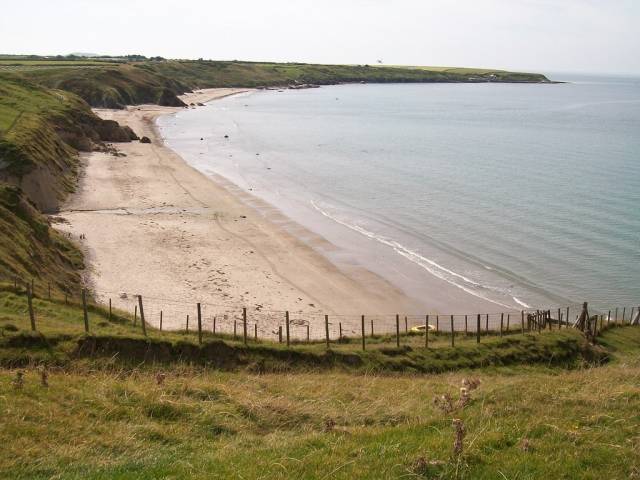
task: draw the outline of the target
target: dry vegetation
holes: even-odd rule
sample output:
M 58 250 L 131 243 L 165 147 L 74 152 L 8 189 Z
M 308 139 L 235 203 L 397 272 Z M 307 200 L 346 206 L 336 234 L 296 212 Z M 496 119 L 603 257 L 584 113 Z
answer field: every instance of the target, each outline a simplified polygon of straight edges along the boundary
M 539 363 L 457 370 L 435 375 L 373 373 L 375 369 L 317 368 L 309 366 L 258 375 L 252 363 L 221 370 L 196 362 L 131 363 L 117 356 L 79 357 L 56 363 L 52 357 L 34 355 L 29 364 L 0 370 L 0 411 L 3 421 L 0 438 L 5 446 L 0 454 L 0 478 L 24 479 L 183 478 L 540 478 L 637 478 L 640 473 L 640 331 L 637 327 L 611 328 L 598 341 L 612 356 L 606 365 L 596 366 L 581 356 L 568 368 Z M 45 336 L 77 341 L 81 323 L 78 309 L 40 300 L 36 302 Z M 20 352 L 42 350 L 41 346 L 8 347 L 8 339 L 26 335 L 22 297 L 5 292 L 0 303 L 3 360 Z M 92 325 L 103 334 L 124 338 L 135 335 L 127 324 L 109 323 L 98 309 L 91 312 Z M 491 349 L 497 350 L 506 347 L 494 338 Z M 443 353 L 452 350 L 443 345 L 431 351 Z M 537 336 L 548 339 L 562 335 L 556 332 Z M 49 354 L 56 357 L 56 345 L 49 345 Z M 262 350 L 282 347 L 263 345 Z

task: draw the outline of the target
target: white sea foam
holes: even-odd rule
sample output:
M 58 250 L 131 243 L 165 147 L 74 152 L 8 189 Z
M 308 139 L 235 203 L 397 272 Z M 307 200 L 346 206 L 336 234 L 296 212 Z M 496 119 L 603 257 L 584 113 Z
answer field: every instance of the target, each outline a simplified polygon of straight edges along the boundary
M 431 274 L 464 291 L 479 298 L 509 309 L 513 308 L 513 305 L 509 305 L 487 297 L 479 293 L 475 288 L 493 289 L 475 281 L 463 275 L 445 267 L 430 259 L 408 248 L 396 241 L 374 233 L 362 227 L 343 221 L 319 207 L 312 199 L 311 204 L 319 213 L 335 222 L 348 228 L 362 235 L 392 248 L 395 252 L 426 270 Z M 516 302 L 529 308 L 514 297 L 513 297 Z
M 512 296 L 513 300 L 517 303 L 523 307 L 527 309 L 532 308 L 531 306 L 525 303 L 516 297 L 514 296 Z

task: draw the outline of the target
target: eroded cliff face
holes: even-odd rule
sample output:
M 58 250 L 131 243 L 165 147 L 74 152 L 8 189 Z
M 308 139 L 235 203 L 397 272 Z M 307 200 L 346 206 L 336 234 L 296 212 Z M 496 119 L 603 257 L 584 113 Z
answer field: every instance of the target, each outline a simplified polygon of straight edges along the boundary
M 0 112 L 12 120 L 0 133 L 0 181 L 19 187 L 38 209 L 45 212 L 56 210 L 68 193 L 74 190 L 78 174 L 78 152 L 89 151 L 102 147 L 103 142 L 127 142 L 138 138 L 129 127 L 122 127 L 113 121 L 99 119 L 84 101 L 71 93 L 48 89 L 20 80 L 9 78 L 0 78 Z
M 53 229 L 44 213 L 54 212 L 76 186 L 80 169 L 79 152 L 104 148 L 104 142 L 127 142 L 138 138 L 129 127 L 122 127 L 113 121 L 105 121 L 96 116 L 85 102 L 71 93 L 52 90 L 9 76 L 0 76 L 0 277 L 18 276 L 23 279 L 34 278 L 46 279 L 54 285 L 73 287 L 79 285 L 80 277 L 77 271 L 82 265 L 82 255 L 64 236 Z

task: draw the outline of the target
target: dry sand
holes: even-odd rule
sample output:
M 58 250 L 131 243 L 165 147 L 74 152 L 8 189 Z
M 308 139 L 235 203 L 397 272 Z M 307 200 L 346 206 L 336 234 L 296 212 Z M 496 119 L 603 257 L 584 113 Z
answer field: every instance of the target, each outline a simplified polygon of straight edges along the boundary
M 187 314 L 195 317 L 195 302 L 202 302 L 205 327 L 212 328 L 213 316 L 217 317 L 217 330 L 231 331 L 234 319 L 241 318 L 242 306 L 247 308 L 251 327 L 257 321 L 260 336 L 273 336 L 284 319 L 284 310 L 291 310 L 297 336 L 306 336 L 305 320 L 311 322 L 311 337 L 324 336 L 323 314 L 330 314 L 332 335 L 342 320 L 345 333 L 359 330 L 359 313 L 419 312 L 421 307 L 388 282 L 358 266 L 335 266 L 318 252 L 317 248 L 330 248 L 325 240 L 284 218 L 273 209 L 252 198 L 227 183 L 209 178 L 189 166 L 174 152 L 163 144 L 155 125 L 155 118 L 181 109 L 153 106 L 128 107 L 124 110 L 96 110 L 97 115 L 132 127 L 139 136 L 149 136 L 151 144 L 135 142 L 115 145 L 126 157 L 94 152 L 83 157 L 85 169 L 78 193 L 73 196 L 60 214 L 67 222 L 57 226 L 77 239 L 83 233 L 86 238 L 80 241 L 88 256 L 86 279 L 101 300 L 112 299 L 115 306 L 131 311 L 134 307 L 134 293 L 143 295 L 146 320 L 156 326 L 162 309 L 164 328 L 184 328 Z M 211 89 L 183 96 L 186 103 L 204 102 L 242 91 L 237 89 Z M 386 319 L 390 328 L 393 322 L 389 315 Z

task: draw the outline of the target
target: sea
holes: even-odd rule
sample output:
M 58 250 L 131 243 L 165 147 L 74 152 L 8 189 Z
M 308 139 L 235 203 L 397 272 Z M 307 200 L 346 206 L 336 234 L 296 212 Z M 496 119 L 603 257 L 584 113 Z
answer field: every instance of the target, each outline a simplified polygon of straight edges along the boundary
M 498 308 L 536 308 L 562 306 L 587 301 L 599 311 L 640 305 L 640 78 L 550 74 L 548 78 L 565 83 L 539 84 L 351 84 L 299 90 L 262 90 L 231 96 L 160 118 L 159 128 L 167 144 L 193 166 L 206 174 L 222 176 L 336 246 L 322 253 L 338 264 L 364 266 L 424 303 L 437 292 L 425 291 L 427 276 L 433 276 L 466 293 L 492 302 Z

